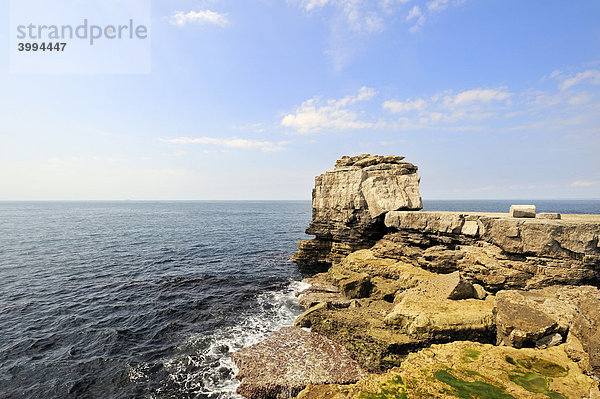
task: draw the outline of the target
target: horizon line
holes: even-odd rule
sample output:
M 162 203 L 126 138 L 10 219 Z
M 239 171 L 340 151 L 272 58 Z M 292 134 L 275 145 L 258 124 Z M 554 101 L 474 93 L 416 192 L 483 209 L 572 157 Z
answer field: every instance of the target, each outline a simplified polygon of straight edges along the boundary
M 311 201 L 311 199 L 0 199 L 0 202 L 276 202 L 286 202 Z M 584 198 L 528 198 L 524 197 L 518 198 L 463 198 L 459 199 L 447 198 L 440 198 L 422 199 L 424 201 L 600 201 L 600 197 Z

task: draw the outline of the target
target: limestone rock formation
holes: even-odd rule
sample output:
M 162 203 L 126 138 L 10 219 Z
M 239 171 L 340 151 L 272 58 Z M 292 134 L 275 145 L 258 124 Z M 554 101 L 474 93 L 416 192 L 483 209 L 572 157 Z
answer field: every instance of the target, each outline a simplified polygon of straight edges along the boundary
M 294 327 L 285 327 L 272 334 L 265 340 L 259 343 L 243 349 L 233 354 L 232 358 L 239 369 L 237 376 L 242 382 L 236 391 L 248 399 L 281 399 L 293 397 L 300 391 L 309 384 L 347 384 L 355 382 L 367 375 L 349 355 L 343 347 L 323 336 Z
M 372 371 L 379 371 L 399 364 L 409 352 L 436 342 L 445 342 L 449 340 L 470 339 L 494 343 L 495 327 L 493 311 L 495 298 L 491 296 L 486 300 L 476 299 L 477 292 L 474 286 L 462 278 L 458 272 L 444 275 L 439 275 L 401 261 L 377 257 L 374 251 L 365 249 L 353 252 L 340 262 L 333 265 L 327 273 L 321 274 L 308 280 L 317 287 L 332 286 L 339 287 L 339 293 L 317 296 L 311 290 L 301 295 L 300 301 L 315 305 L 298 318 L 297 324 L 329 337 L 345 346 L 362 366 Z M 359 281 L 369 282 L 370 288 L 366 295 L 343 294 L 343 287 Z M 314 303 L 317 298 L 323 301 L 318 304 Z
M 307 230 L 307 234 L 316 235 L 315 239 L 299 243 L 299 251 L 292 259 L 300 264 L 330 264 L 342 258 L 353 250 L 369 247 L 384 234 L 382 215 L 393 210 L 417 210 L 422 208 L 422 200 L 419 193 L 419 177 L 416 166 L 403 160 L 402 156 L 374 156 L 365 154 L 354 157 L 344 157 L 337 161 L 334 169 L 316 177 L 312 200 L 313 214 L 312 222 Z
M 511 288 L 534 288 L 557 284 L 582 284 L 600 281 L 600 218 L 592 216 L 565 215 L 564 219 L 518 219 L 508 217 L 504 214 L 443 212 L 403 212 L 391 211 L 386 214 L 385 221 L 389 233 L 383 238 L 388 243 L 386 248 L 379 250 L 379 254 L 410 263 L 436 272 L 447 273 L 458 270 L 472 282 L 480 284 L 490 291 Z
M 494 398 L 498 399 L 569 398 L 600 398 L 598 382 L 583 373 L 578 364 L 569 357 L 564 346 L 553 347 L 543 350 L 501 347 L 465 341 L 440 345 L 436 345 L 409 355 L 400 367 L 394 368 L 383 374 L 373 374 L 368 378 L 352 385 L 310 385 L 297 396 L 298 399 L 355 399 L 400 398 L 414 399 L 427 398 Z
M 295 321 L 296 328 L 284 329 L 265 341 L 234 354 L 242 383 L 238 391 L 247 397 L 276 398 L 290 397 L 307 385 L 297 398 L 325 399 L 358 398 L 517 398 L 600 398 L 597 381 L 600 376 L 600 290 L 594 286 L 600 284 L 600 215 L 535 214 L 535 207 L 513 207 L 511 213 L 421 212 L 417 168 L 401 158 L 364 155 L 339 159 L 334 169 L 316 178 L 313 194 L 313 219 L 307 232 L 317 237 L 301 243 L 293 260 L 302 265 L 327 265 L 327 271 L 305 280 L 312 286 L 299 294 L 299 303 L 307 310 Z M 366 378 L 363 370 L 380 373 Z M 311 328 L 310 333 L 299 328 Z
M 600 376 L 600 289 L 590 286 L 554 286 L 528 291 L 501 291 L 496 294 L 496 311 L 497 338 L 498 344 L 509 345 L 517 348 L 527 346 L 547 347 L 553 342 L 557 344 L 571 340 L 577 340 L 588 357 L 590 371 Z
M 419 289 L 411 289 L 398 295 L 397 303 L 384 319 L 387 324 L 401 329 L 407 334 L 422 339 L 427 339 L 431 342 L 451 340 L 476 340 L 486 342 L 491 342 L 495 331 L 495 321 L 493 313 L 495 299 L 491 296 L 484 300 L 473 299 L 453 300 L 433 295 L 424 295 Z

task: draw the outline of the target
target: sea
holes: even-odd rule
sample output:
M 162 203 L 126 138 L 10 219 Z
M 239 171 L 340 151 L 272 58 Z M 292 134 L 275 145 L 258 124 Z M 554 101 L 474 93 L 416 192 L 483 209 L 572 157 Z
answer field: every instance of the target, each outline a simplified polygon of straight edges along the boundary
M 311 219 L 310 201 L 213 202 L 91 201 L 87 202 L 0 202 L 0 398 L 236 398 L 236 368 L 230 356 L 234 351 L 257 342 L 282 326 L 291 325 L 302 309 L 298 307 L 296 294 L 308 286 L 300 281 L 315 271 L 301 270 L 288 259 L 297 249 L 297 241 L 310 238 L 303 233 Z M 565 201 L 505 200 L 499 201 L 425 201 L 424 210 L 507 212 L 511 203 L 535 203 L 539 212 L 600 213 L 600 200 Z

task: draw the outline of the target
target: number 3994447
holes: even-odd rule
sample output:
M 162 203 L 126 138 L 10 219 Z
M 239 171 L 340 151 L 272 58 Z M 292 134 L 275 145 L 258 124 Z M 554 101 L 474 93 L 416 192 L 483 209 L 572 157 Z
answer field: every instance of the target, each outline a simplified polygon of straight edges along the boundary
M 63 43 L 57 42 L 56 43 L 50 42 L 44 43 L 46 42 L 38 43 L 29 43 L 20 42 L 18 45 L 18 51 L 58 51 L 60 52 L 65 50 L 67 43 Z

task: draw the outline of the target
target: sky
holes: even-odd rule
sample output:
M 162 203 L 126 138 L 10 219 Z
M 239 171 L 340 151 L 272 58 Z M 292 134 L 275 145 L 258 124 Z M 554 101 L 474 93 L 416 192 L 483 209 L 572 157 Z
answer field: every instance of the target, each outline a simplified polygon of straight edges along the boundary
M 315 176 L 329 170 L 340 156 L 361 154 L 402 155 L 419 167 L 423 199 L 572 199 L 600 198 L 600 2 L 596 0 L 563 1 L 543 0 L 205 0 L 154 0 L 151 4 L 151 73 L 137 74 L 11 74 L 8 61 L 9 39 L 7 29 L 0 30 L 0 47 L 6 59 L 0 65 L 0 200 L 309 200 Z M 5 0 L 0 7 L 1 23 L 8 25 L 10 8 Z

